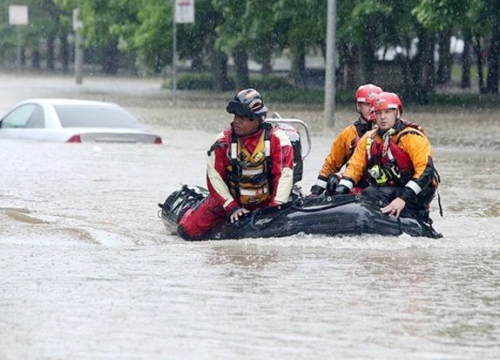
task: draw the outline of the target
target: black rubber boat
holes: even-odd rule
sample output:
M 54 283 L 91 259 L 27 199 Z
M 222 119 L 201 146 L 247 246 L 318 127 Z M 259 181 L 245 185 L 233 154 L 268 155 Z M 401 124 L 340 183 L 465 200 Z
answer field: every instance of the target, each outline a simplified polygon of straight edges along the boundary
M 332 236 L 342 236 L 368 234 L 375 234 L 387 236 L 395 236 L 406 234 L 416 237 L 439 238 L 443 237 L 430 224 L 407 214 L 394 218 L 380 212 L 379 205 L 363 201 L 356 195 L 323 196 L 315 198 L 304 198 L 296 189 L 292 197 L 292 201 L 279 207 L 255 211 L 243 217 L 235 224 L 225 223 L 215 228 L 201 240 L 213 240 L 280 237 L 284 237 L 300 233 L 309 234 L 318 234 Z M 176 190 L 166 199 L 164 203 L 158 204 L 160 208 L 159 215 L 169 233 L 176 233 L 178 219 L 185 208 L 195 206 L 207 196 L 207 190 L 201 187 L 184 185 L 180 190 Z
M 226 223 L 214 229 L 201 240 L 283 237 L 300 233 L 309 234 L 319 234 L 331 236 L 346 235 L 375 234 L 393 236 L 404 234 L 416 237 L 439 238 L 443 236 L 436 232 L 430 223 L 421 220 L 409 213 L 404 213 L 398 218 L 391 217 L 380 212 L 380 205 L 365 201 L 354 195 L 341 195 L 333 197 L 325 196 L 314 198 L 306 198 L 302 195 L 298 186 L 294 185 L 290 202 L 279 207 L 256 211 L 244 216 L 235 224 Z M 180 189 L 170 194 L 164 203 L 158 204 L 161 209 L 158 213 L 168 232 L 177 234 L 178 219 L 186 208 L 195 206 L 208 195 L 208 191 L 202 187 L 185 185 Z M 265 121 L 274 123 L 281 127 L 288 135 L 294 148 L 294 179 L 296 183 L 302 179 L 303 161 L 311 151 L 311 140 L 308 127 L 301 119 L 283 119 L 278 113 L 274 113 L 274 117 Z

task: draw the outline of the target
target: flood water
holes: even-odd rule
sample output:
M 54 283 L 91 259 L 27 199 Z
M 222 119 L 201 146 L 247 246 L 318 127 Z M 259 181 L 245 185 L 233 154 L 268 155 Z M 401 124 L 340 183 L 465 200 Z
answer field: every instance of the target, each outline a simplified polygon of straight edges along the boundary
M 37 359 L 463 359 L 497 359 L 500 355 L 500 141 L 500 112 L 492 110 L 407 109 L 407 117 L 422 124 L 434 144 L 435 162 L 442 179 L 440 190 L 444 216 L 440 217 L 436 200 L 431 207 L 435 228 L 444 235 L 443 239 L 368 236 L 336 237 L 298 235 L 286 238 L 189 243 L 167 233 L 157 215 L 158 203 L 184 183 L 205 185 L 205 153 L 218 131 L 231 120 L 224 110 L 225 100 L 191 103 L 186 96 L 159 91 L 161 81 L 91 78 L 78 87 L 71 78 L 34 78 L 0 75 L 0 113 L 27 97 L 66 96 L 116 101 L 134 113 L 152 130 L 163 135 L 164 145 L 63 144 L 0 140 L 2 179 L 0 195 L 0 360 Z M 311 124 L 313 150 L 305 162 L 304 191 L 308 193 L 336 132 L 355 118 L 352 109 L 339 109 L 335 134 L 329 134 L 321 127 L 321 110 L 273 108 L 284 117 L 300 118 Z

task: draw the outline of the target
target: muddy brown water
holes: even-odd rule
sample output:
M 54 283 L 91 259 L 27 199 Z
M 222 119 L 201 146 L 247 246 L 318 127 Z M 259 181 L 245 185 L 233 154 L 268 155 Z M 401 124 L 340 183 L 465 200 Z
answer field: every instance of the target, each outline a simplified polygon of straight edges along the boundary
M 497 359 L 500 354 L 500 239 L 499 110 L 486 109 L 407 108 L 406 117 L 424 126 L 433 144 L 436 164 L 442 177 L 440 192 L 445 216 L 439 217 L 436 200 L 431 207 L 436 229 L 445 235 L 441 240 L 375 236 L 333 237 L 297 235 L 290 238 L 188 243 L 166 232 L 157 216 L 157 204 L 182 183 L 203 184 L 205 175 L 204 154 L 218 132 L 231 121 L 224 108 L 232 93 L 216 95 L 173 93 L 160 90 L 161 80 L 87 77 L 79 87 L 71 77 L 0 75 L 0 112 L 5 112 L 18 101 L 33 97 L 69 97 L 114 101 L 125 107 L 165 140 L 162 146 L 111 144 L 55 144 L 1 139 L 2 184 L 0 194 L 0 272 L 0 359 L 7 359 L 232 359 L 300 359 L 323 358 L 362 359 Z M 303 189 L 308 192 L 336 133 L 356 117 L 351 108 L 338 108 L 334 130 L 324 129 L 321 109 L 268 104 L 272 111 L 308 122 L 313 134 L 313 149 L 305 162 Z

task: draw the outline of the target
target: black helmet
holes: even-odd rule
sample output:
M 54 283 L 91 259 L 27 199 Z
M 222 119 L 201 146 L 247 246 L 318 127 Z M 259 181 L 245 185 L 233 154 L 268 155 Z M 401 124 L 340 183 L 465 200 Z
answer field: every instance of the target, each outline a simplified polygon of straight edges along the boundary
M 264 120 L 267 115 L 268 108 L 264 104 L 261 96 L 259 92 L 252 88 L 248 88 L 250 89 L 241 90 L 228 104 L 226 108 L 226 112 L 240 116 L 250 117 L 251 118 Z

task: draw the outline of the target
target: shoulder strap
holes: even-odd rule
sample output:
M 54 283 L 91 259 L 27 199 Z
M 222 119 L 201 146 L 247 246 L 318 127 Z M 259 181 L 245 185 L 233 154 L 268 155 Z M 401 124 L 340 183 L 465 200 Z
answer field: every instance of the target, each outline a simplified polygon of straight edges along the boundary
M 424 137 L 426 137 L 424 133 L 417 129 L 413 127 L 405 127 L 404 129 L 397 133 L 394 137 L 395 138 L 394 140 L 397 145 L 400 142 L 401 138 L 409 134 L 415 134 Z
M 271 158 L 271 154 L 270 147 L 271 149 L 270 140 L 271 134 L 272 124 L 266 123 L 263 124 L 264 130 L 264 143 L 265 147 L 266 163 L 266 170 L 268 174 L 268 176 L 271 172 L 271 167 L 272 163 Z
M 352 124 L 355 126 L 358 137 L 360 138 L 368 131 L 372 130 L 372 124 L 367 122 L 368 123 L 363 124 L 359 119 Z
M 218 148 L 227 146 L 219 141 L 216 141 L 209 149 L 207 152 L 207 154 L 209 157 L 212 153 L 214 151 Z

